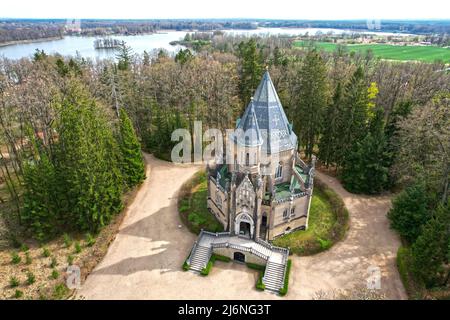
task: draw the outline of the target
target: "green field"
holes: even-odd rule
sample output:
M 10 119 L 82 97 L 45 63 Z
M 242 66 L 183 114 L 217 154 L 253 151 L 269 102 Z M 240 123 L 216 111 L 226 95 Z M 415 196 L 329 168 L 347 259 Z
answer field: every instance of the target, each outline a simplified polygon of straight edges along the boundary
M 375 56 L 383 59 L 405 61 L 412 60 L 429 62 L 433 62 L 437 60 L 440 60 L 446 63 L 450 63 L 450 48 L 445 48 L 433 46 L 404 46 L 396 45 L 374 44 L 369 44 L 365 45 L 359 44 L 349 44 L 344 46 L 348 52 L 360 52 L 364 53 L 371 50 Z M 337 48 L 338 44 L 327 42 L 313 42 L 312 45 L 325 51 L 330 52 L 334 51 Z M 311 43 L 302 41 L 296 41 L 293 46 L 301 48 L 311 45 Z

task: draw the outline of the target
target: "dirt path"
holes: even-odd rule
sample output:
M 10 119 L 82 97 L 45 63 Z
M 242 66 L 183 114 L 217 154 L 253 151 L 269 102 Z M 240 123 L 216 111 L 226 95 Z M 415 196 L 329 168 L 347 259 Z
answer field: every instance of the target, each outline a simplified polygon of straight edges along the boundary
M 239 264 L 217 262 L 208 277 L 202 277 L 193 273 L 181 271 L 181 267 L 196 237 L 184 227 L 180 228 L 181 222 L 177 212 L 176 197 L 178 189 L 200 168 L 195 166 L 180 166 L 157 160 L 153 156 L 145 155 L 151 173 L 129 210 L 120 231 L 105 257 L 78 291 L 78 296 L 88 299 L 281 299 L 275 295 L 254 290 L 258 274 Z M 347 193 L 336 180 L 319 173 L 319 176 L 342 196 L 350 212 L 351 220 L 351 228 L 346 238 L 327 252 L 311 257 L 292 257 L 293 263 L 288 299 L 309 299 L 319 290 L 346 288 L 358 283 L 365 283 L 367 268 L 372 265 L 379 266 L 382 273 L 382 290 L 389 298 L 396 299 L 406 298 L 395 264 L 396 251 L 399 245 L 399 240 L 389 228 L 385 214 L 391 204 L 388 197 L 373 198 L 357 196 Z

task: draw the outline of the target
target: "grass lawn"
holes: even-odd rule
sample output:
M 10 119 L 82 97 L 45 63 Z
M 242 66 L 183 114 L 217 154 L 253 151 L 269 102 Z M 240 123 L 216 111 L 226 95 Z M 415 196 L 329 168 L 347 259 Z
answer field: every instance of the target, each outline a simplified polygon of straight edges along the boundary
M 343 237 L 348 227 L 348 213 L 340 197 L 335 192 L 324 185 L 316 178 L 311 206 L 309 220 L 309 225 L 307 230 L 296 231 L 281 237 L 274 240 L 272 244 L 283 247 L 290 247 L 291 252 L 301 255 L 311 255 L 325 250 L 329 248 Z
M 181 218 L 191 232 L 198 234 L 203 228 L 205 231 L 218 232 L 224 231 L 221 223 L 217 221 L 213 214 L 211 214 L 207 208 L 207 188 L 206 173 L 202 171 L 197 174 L 183 186 L 180 192 L 179 211 Z
M 323 191 L 315 189 L 314 192 L 310 211 L 309 226 L 307 230 L 303 231 L 296 231 L 275 240 L 274 244 L 278 246 L 296 248 L 301 251 L 303 247 L 312 241 L 323 241 L 322 246 L 330 246 L 331 244 L 326 240 L 328 231 L 336 221 L 336 217 L 332 210 L 331 205 L 327 199 Z
M 398 45 L 376 44 L 349 44 L 344 46 L 348 51 L 364 53 L 371 50 L 375 56 L 383 59 L 405 61 L 412 60 L 428 62 L 433 62 L 437 60 L 441 60 L 445 63 L 450 63 L 450 49 L 434 46 L 404 46 Z M 337 48 L 338 44 L 327 42 L 314 42 L 313 45 L 328 52 L 332 52 Z M 293 43 L 294 47 L 302 48 L 309 45 L 309 42 L 297 41 Z

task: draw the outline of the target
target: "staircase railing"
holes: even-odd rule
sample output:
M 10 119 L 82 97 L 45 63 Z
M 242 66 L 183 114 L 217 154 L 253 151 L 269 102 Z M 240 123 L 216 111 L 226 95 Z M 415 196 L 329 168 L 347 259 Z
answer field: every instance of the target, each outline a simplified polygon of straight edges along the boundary
M 270 258 L 266 255 L 258 251 L 253 248 L 230 243 L 228 242 L 222 242 L 220 243 L 212 243 L 211 246 L 213 248 L 229 248 L 246 252 L 248 252 L 257 256 L 266 261 Z

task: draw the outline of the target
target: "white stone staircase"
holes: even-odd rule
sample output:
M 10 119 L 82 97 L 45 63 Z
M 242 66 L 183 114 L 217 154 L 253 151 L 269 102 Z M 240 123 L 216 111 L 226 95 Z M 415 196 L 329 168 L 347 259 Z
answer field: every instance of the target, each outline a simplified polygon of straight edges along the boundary
M 266 290 L 268 290 L 273 291 L 278 293 L 280 289 L 284 286 L 284 280 L 285 266 L 286 265 L 275 262 L 269 260 L 266 266 L 265 273 L 263 278 L 263 282 L 265 286 Z
M 212 248 L 201 246 L 202 245 L 197 245 L 192 253 L 191 259 L 190 262 L 190 269 L 196 271 L 201 272 L 206 266 L 209 261 L 212 254 L 211 249 Z

